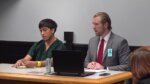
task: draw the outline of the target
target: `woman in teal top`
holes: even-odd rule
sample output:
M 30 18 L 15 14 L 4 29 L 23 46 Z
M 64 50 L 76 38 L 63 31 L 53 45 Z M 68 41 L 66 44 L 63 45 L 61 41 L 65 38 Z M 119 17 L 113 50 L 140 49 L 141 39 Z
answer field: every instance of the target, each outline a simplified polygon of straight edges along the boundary
M 45 66 L 45 59 L 47 58 L 51 58 L 52 56 L 52 50 L 64 50 L 65 48 L 64 43 L 63 45 L 62 41 L 58 40 L 55 36 L 54 34 L 55 34 L 57 27 L 57 23 L 51 19 L 45 19 L 41 20 L 39 24 L 39 28 L 42 38 L 42 40 L 36 43 L 31 47 L 29 51 L 25 57 L 17 61 L 13 66 L 14 67 L 24 66 L 29 67 L 33 67 L 37 66 L 38 67 Z
M 63 43 L 61 42 L 63 41 L 61 41 L 57 39 L 56 39 L 52 45 L 46 50 L 48 51 L 45 51 L 46 45 L 45 47 L 45 42 L 46 41 L 42 40 L 34 44 L 30 49 L 28 53 L 32 58 L 32 60 L 37 61 L 41 61 L 46 59 L 47 58 L 51 58 L 52 56 L 52 50 L 60 50 L 65 49 L 65 47 Z

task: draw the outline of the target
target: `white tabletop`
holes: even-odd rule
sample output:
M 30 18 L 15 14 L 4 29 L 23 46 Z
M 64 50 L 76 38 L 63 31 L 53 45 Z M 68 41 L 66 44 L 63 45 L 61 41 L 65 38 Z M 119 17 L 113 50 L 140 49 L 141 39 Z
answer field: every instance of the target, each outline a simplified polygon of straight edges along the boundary
M 46 68 L 45 67 L 37 68 L 38 67 L 32 68 L 16 68 L 12 67 L 13 64 L 0 63 L 0 72 L 11 73 L 26 74 L 41 75 L 45 75 L 45 74 L 46 72 Z M 122 71 L 115 71 L 101 70 L 94 70 L 96 73 L 92 75 L 84 77 L 85 78 L 96 79 L 105 77 L 107 76 L 99 76 L 99 74 L 106 72 L 111 74 L 112 75 L 124 72 Z M 51 67 L 52 73 L 54 73 L 53 67 L 52 69 Z M 87 71 L 92 71 L 93 73 L 93 70 L 84 70 Z M 53 76 L 51 75 L 46 75 L 47 76 Z

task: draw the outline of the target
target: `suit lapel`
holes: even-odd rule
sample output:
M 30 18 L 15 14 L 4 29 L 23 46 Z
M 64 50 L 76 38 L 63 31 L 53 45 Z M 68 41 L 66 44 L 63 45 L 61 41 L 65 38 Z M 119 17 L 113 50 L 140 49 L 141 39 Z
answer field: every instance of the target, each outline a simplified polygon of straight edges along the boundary
M 94 58 L 96 61 L 97 57 L 97 51 L 100 38 L 99 36 L 96 36 L 96 40 L 94 41 L 97 42 L 93 44 L 96 46 L 93 47 L 94 55 L 95 53 Z
M 111 31 L 111 34 L 107 44 L 104 52 L 102 61 L 105 61 L 103 60 L 107 57 L 107 53 L 108 49 L 112 47 L 113 39 L 113 33 Z

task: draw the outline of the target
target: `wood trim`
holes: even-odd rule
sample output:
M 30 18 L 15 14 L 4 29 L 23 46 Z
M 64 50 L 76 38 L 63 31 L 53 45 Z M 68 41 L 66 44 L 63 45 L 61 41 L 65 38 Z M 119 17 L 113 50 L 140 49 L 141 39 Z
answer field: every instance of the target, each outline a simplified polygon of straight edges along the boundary
M 76 83 L 74 84 L 84 84 L 82 83 L 87 84 L 100 84 L 104 83 L 102 84 L 106 83 L 104 84 L 120 82 L 121 81 L 132 78 L 132 76 L 131 72 L 125 72 L 118 74 L 102 78 L 96 79 L 91 79 L 78 77 L 74 77 L 60 76 L 50 76 L 36 75 L 26 74 L 22 74 L 6 73 L 0 72 L 0 79 L 12 80 L 23 81 L 37 82 L 40 83 L 59 83 L 72 84 Z

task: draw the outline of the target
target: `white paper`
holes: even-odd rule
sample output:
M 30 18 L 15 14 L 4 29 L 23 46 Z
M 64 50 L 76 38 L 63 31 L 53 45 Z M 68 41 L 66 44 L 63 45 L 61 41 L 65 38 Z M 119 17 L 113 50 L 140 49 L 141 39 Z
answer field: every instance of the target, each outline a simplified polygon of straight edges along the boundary
M 83 70 L 86 72 L 105 72 L 107 70 L 103 69 L 99 70 L 88 69 Z

